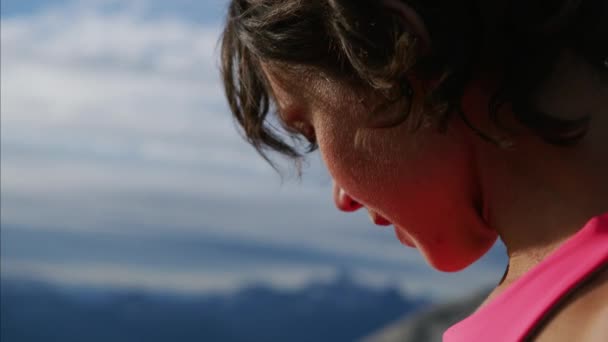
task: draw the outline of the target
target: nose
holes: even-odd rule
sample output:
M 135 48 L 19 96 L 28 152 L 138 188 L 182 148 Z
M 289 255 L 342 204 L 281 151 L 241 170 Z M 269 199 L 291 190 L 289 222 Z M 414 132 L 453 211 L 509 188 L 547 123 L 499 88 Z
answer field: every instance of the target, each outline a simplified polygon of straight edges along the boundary
M 339 210 L 347 212 L 351 212 L 356 210 L 362 207 L 362 205 L 354 199 L 342 189 L 334 183 L 333 188 L 333 193 L 334 201 L 336 206 Z

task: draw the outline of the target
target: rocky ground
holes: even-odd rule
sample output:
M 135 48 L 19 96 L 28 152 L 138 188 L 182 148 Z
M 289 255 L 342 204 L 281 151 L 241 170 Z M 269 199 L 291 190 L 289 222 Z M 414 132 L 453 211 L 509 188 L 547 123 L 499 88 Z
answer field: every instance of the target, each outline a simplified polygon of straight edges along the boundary
M 362 342 L 441 342 L 443 332 L 450 326 L 466 317 L 476 309 L 488 295 L 489 290 L 484 290 L 464 299 L 432 307 L 416 315 L 407 317 L 392 323 L 381 329 L 375 333 L 363 339 Z

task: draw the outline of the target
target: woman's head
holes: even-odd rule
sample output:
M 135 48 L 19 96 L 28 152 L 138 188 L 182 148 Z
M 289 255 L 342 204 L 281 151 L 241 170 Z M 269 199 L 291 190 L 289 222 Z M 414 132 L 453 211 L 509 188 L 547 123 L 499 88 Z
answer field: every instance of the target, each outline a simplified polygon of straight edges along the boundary
M 302 139 L 310 140 L 312 150 L 318 145 L 325 162 L 340 191 L 335 191 L 338 208 L 348 211 L 353 208 L 352 201 L 363 204 L 377 217 L 382 217 L 394 224 L 401 241 L 417 246 L 435 267 L 444 270 L 457 270 L 473 262 L 492 245 L 497 235 L 484 223 L 483 189 L 479 187 L 475 151 L 480 141 L 474 133 L 496 144 L 497 154 L 505 144 L 493 126 L 489 131 L 476 129 L 481 110 L 498 125 L 505 108 L 535 133 L 552 143 L 571 143 L 581 138 L 588 118 L 569 121 L 546 117 L 537 106 L 536 95 L 563 51 L 572 50 L 574 42 L 566 40 L 578 26 L 571 24 L 579 8 L 565 6 L 579 1 L 566 1 L 546 15 L 547 27 L 518 25 L 507 15 L 519 1 L 491 6 L 449 1 L 382 1 L 320 0 L 308 1 L 234 0 L 231 4 L 222 46 L 222 73 L 230 106 L 248 141 L 266 157 L 267 150 L 274 150 L 293 158 L 300 158 Z M 278 128 L 271 111 L 277 108 Z

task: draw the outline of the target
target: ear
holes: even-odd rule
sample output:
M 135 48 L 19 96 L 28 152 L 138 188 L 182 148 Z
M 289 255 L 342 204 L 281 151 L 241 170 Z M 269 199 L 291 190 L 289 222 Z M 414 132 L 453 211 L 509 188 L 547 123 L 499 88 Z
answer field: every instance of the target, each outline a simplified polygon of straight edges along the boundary
M 410 6 L 400 0 L 384 0 L 384 6 L 398 14 L 400 18 L 402 18 L 404 24 L 408 29 L 411 32 L 419 39 L 423 53 L 431 52 L 431 39 L 430 34 L 421 16 Z

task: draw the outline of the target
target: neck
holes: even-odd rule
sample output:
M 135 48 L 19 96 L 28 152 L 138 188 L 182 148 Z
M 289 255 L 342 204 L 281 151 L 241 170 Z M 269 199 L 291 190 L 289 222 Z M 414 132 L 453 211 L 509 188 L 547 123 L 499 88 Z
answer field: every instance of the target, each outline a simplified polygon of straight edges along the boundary
M 480 186 L 484 204 L 484 218 L 489 226 L 497 231 L 506 246 L 509 258 L 509 268 L 496 292 L 507 286 L 540 262 L 563 242 L 578 232 L 588 220 L 595 216 L 608 212 L 608 130 L 608 85 L 587 65 L 565 51 L 556 70 L 539 95 L 539 106 L 542 111 L 564 119 L 576 119 L 581 113 L 590 114 L 592 119 L 586 136 L 574 147 L 559 147 L 546 144 L 538 138 L 525 135 L 515 136 L 513 149 L 501 150 L 490 144 L 474 142 Z M 495 131 L 496 126 L 489 121 L 484 101 L 478 99 L 490 98 L 494 84 L 491 80 L 487 83 L 473 84 L 463 98 L 463 106 L 479 128 L 499 136 L 504 135 L 503 131 Z M 512 115 L 500 116 L 508 121 L 502 123 L 518 132 L 527 132 L 526 128 L 514 120 Z
M 482 166 L 482 185 L 485 204 L 485 218 L 490 226 L 498 232 L 507 249 L 509 260 L 509 269 L 496 291 L 502 290 L 545 258 L 570 237 L 577 233 L 589 219 L 608 211 L 608 155 L 604 150 L 607 145 L 608 116 L 604 115 L 594 120 L 593 127 L 585 139 L 576 147 L 559 147 L 551 146 L 531 138 L 526 142 L 518 143 L 514 150 L 498 152 L 488 148 L 483 159 L 489 161 L 488 165 Z

